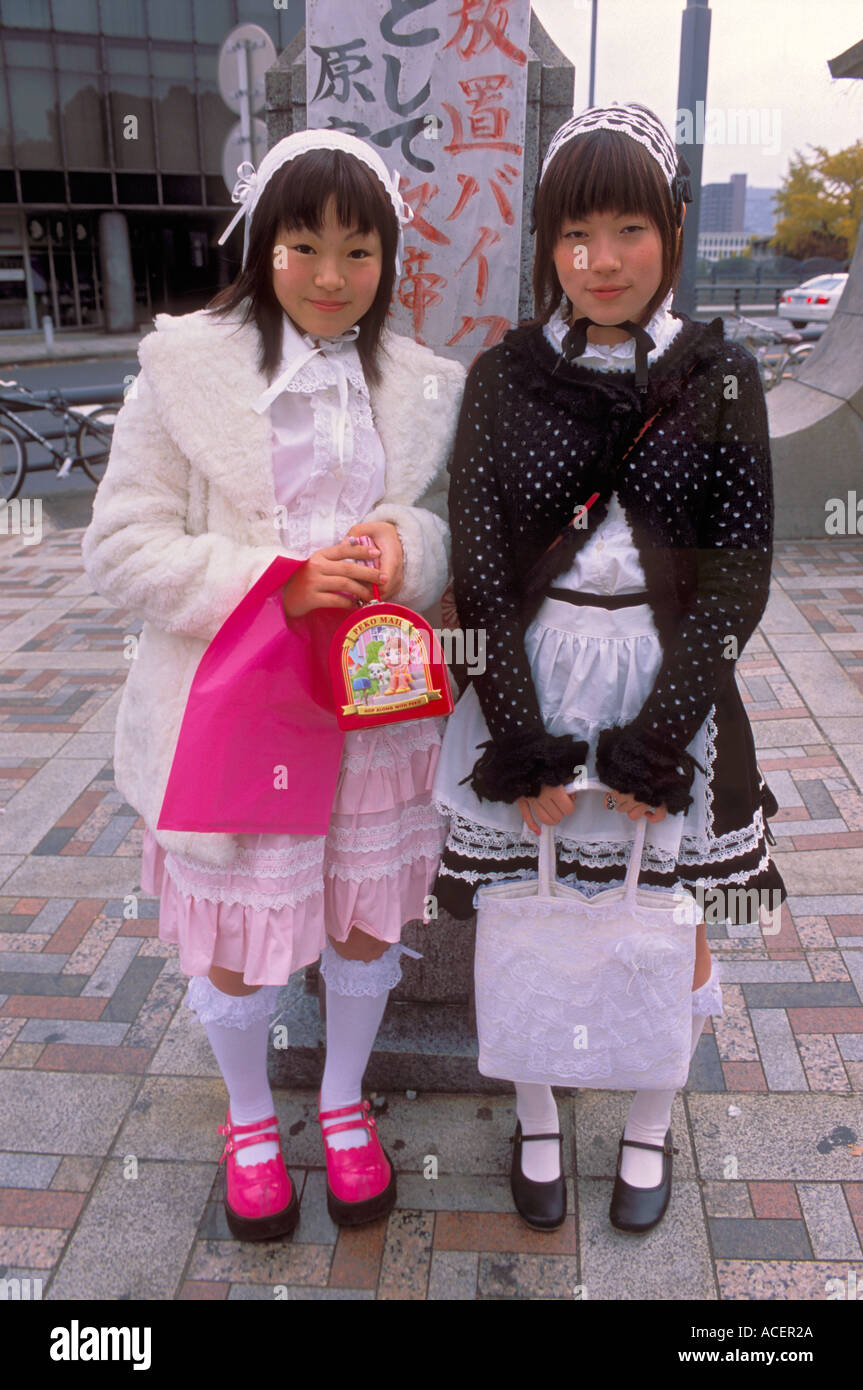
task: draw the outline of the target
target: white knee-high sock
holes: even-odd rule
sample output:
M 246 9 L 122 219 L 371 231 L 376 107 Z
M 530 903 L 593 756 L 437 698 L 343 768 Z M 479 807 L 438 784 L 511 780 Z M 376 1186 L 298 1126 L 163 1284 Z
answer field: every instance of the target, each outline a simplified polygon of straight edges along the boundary
M 662 1145 L 669 1126 L 675 1090 L 644 1090 L 636 1092 L 630 1107 L 624 1131 L 625 1138 L 643 1142 Z M 620 1170 L 622 1179 L 634 1187 L 654 1187 L 661 1181 L 663 1157 L 659 1152 L 633 1148 L 623 1145 Z M 692 992 L 692 1025 L 690 1059 L 694 1055 L 707 1015 L 722 1013 L 721 991 L 718 965 L 712 961 L 710 975 L 704 984 Z
M 272 1094 L 268 1080 L 266 1063 L 269 1021 L 275 1007 L 278 991 L 278 986 L 263 986 L 253 994 L 242 996 L 226 995 L 206 977 L 193 977 L 189 985 L 185 1002 L 197 1013 L 205 1029 L 228 1091 L 232 1123 L 242 1125 L 264 1121 L 275 1113 Z M 233 1151 L 239 1167 L 265 1162 L 277 1156 L 278 1148 L 274 1141 L 269 1140 L 259 1144 L 250 1144 Z
M 545 1133 L 554 1134 L 559 1132 L 559 1120 L 557 1108 L 550 1086 L 531 1083 L 515 1083 L 517 1115 L 524 1135 Z M 557 1138 L 546 1142 L 532 1142 L 522 1146 L 521 1165 L 524 1176 L 533 1181 L 550 1181 L 560 1176 L 560 1145 Z
M 330 1148 L 340 1150 L 368 1145 L 369 1137 L 366 1128 L 345 1130 L 331 1136 L 327 1133 L 332 1126 L 361 1118 L 362 1080 L 386 1006 L 390 990 L 401 978 L 400 956 L 403 948 L 397 944 L 391 946 L 376 960 L 365 962 L 345 959 L 327 945 L 321 955 L 321 973 L 326 983 L 326 1024 L 327 1046 L 325 1066 L 321 1087 L 320 1110 L 324 1112 L 356 1104 L 357 1110 L 324 1123 L 323 1130 Z

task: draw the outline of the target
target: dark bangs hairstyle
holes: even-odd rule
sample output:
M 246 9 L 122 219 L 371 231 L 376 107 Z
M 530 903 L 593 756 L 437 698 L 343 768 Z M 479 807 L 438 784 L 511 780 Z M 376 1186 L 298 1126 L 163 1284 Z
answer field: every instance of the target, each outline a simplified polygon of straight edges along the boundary
M 546 324 L 560 304 L 563 291 L 552 257 L 564 222 L 602 213 L 635 214 L 650 218 L 662 236 L 662 282 L 641 317 L 644 324 L 679 280 L 682 256 L 682 231 L 676 224 L 671 192 L 662 168 L 644 146 L 621 132 L 600 129 L 575 136 L 557 151 L 539 187 L 535 205 L 536 237 L 533 276 L 536 323 Z M 569 317 L 574 308 L 567 297 Z
M 206 308 L 223 317 L 242 307 L 241 324 L 256 323 L 260 339 L 258 368 L 272 382 L 281 359 L 283 309 L 273 290 L 273 255 L 281 227 L 290 233 L 304 227 L 319 235 L 322 229 L 326 204 L 334 196 L 337 216 L 342 225 L 365 234 L 377 229 L 382 242 L 382 271 L 375 299 L 360 321 L 356 345 L 366 380 L 377 386 L 381 376 L 377 353 L 395 284 L 395 256 L 399 227 L 390 198 L 374 172 L 359 160 L 343 151 L 322 149 L 309 151 L 286 162 L 268 181 L 256 205 L 252 218 L 247 263 L 232 283 L 213 298 Z

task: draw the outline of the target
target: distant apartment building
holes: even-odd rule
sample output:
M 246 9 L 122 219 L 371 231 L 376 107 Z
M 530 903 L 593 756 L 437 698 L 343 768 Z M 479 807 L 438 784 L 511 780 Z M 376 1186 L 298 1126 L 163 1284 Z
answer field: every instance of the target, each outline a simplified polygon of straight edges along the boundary
M 751 241 L 751 234 L 747 232 L 716 232 L 700 233 L 698 239 L 698 257 L 711 262 L 718 261 L 728 257 L 742 254 Z
M 744 226 L 746 187 L 746 173 L 732 175 L 728 182 L 703 185 L 701 191 L 701 202 L 699 224 L 699 233 L 743 232 Z
M 740 254 L 749 244 L 753 236 L 772 237 L 775 224 L 773 201 L 776 189 L 748 186 L 746 173 L 732 175 L 726 183 L 707 184 L 702 187 L 699 222 L 698 256 L 709 261 L 717 261 L 726 257 Z

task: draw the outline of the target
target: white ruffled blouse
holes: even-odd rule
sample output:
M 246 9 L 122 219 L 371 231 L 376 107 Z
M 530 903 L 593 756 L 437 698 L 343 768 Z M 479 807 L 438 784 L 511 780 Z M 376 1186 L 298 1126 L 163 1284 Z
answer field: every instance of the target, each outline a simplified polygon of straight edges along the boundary
M 296 559 L 307 559 L 314 550 L 337 543 L 354 524 L 377 505 L 385 491 L 385 460 L 383 447 L 373 422 L 368 389 L 355 343 L 356 328 L 333 338 L 315 338 L 300 332 L 286 314 L 283 321 L 282 358 L 276 377 L 253 406 L 260 414 L 269 409 L 272 432 L 272 463 L 276 500 L 280 508 L 280 544 Z

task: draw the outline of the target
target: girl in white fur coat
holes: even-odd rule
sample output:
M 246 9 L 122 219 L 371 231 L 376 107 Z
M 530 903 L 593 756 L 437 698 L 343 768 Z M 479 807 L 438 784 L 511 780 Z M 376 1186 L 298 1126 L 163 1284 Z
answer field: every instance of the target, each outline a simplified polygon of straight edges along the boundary
M 318 608 L 351 610 L 373 592 L 434 615 L 450 567 L 445 468 L 455 429 L 465 370 L 385 328 L 408 210 L 377 153 L 341 131 L 306 131 L 281 140 L 254 171 L 246 165 L 234 194 L 245 217 L 244 268 L 207 310 L 177 318 L 161 315 L 140 348 L 141 372 L 117 421 L 112 452 L 83 543 L 84 566 L 97 590 L 145 619 L 138 654 L 131 666 L 118 715 L 115 757 L 116 786 L 146 820 L 141 887 L 160 897 L 160 937 L 178 943 L 182 968 L 191 978 L 186 1000 L 204 1026 L 229 1091 L 225 1204 L 229 1226 L 238 1239 L 264 1239 L 290 1234 L 298 1219 L 298 1200 L 283 1159 L 266 1066 L 268 1028 L 280 985 L 319 956 L 326 985 L 327 1054 L 320 1099 L 330 1215 L 347 1226 L 378 1218 L 396 1202 L 395 1173 L 377 1138 L 360 1086 L 390 989 L 400 979 L 401 924 L 423 916 L 423 901 L 435 876 L 446 823 L 430 802 L 442 721 L 427 719 L 347 733 L 327 835 L 214 834 L 156 829 L 191 682 L 203 652 L 240 601 L 280 554 L 304 561 L 280 591 L 286 621 L 296 628 Z M 354 560 L 360 534 L 372 537 L 371 568 Z

